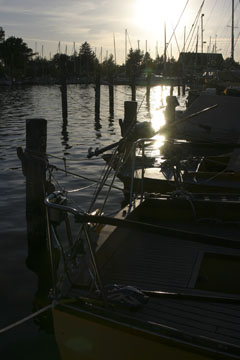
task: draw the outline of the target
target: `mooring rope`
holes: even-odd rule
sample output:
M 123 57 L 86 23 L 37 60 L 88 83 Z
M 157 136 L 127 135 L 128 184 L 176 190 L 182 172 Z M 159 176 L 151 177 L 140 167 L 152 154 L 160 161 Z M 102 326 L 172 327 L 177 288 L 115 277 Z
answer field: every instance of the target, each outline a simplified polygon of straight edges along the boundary
M 56 306 L 56 302 L 54 302 L 37 311 L 27 316 L 20 320 L 1 329 L 0 330 L 0 334 L 4 333 L 32 319 L 42 313 L 45 312 L 50 309 Z
M 60 168 L 54 165 L 49 165 L 49 167 L 54 169 L 58 171 L 65 172 L 67 174 L 81 178 L 95 183 L 99 183 L 99 181 L 94 179 L 89 178 L 85 176 L 77 174 L 73 172 L 71 172 L 67 170 Z M 115 186 L 112 186 L 115 189 L 122 191 L 123 189 L 119 187 Z M 103 185 L 108 187 L 112 185 L 104 183 L 106 184 Z
M 59 160 L 71 162 L 85 162 L 89 160 L 89 159 L 84 158 L 82 159 L 72 159 L 64 157 L 60 157 L 49 153 L 46 153 L 44 154 L 50 157 L 55 158 Z M 97 158 L 94 159 L 94 161 L 97 160 L 102 160 L 101 156 L 100 158 L 95 157 Z

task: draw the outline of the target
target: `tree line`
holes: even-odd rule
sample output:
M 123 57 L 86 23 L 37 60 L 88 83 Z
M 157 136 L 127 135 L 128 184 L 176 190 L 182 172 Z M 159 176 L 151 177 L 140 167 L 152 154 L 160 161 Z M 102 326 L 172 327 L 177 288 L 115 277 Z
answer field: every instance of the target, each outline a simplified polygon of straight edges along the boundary
M 144 53 L 143 51 L 130 49 L 125 64 L 121 65 L 116 65 L 113 54 L 111 54 L 100 63 L 95 53 L 88 42 L 82 43 L 78 52 L 76 51 L 73 55 L 69 55 L 57 53 L 49 60 L 41 57 L 38 53 L 34 53 L 32 49 L 20 38 L 12 36 L 5 39 L 5 33 L 2 27 L 0 27 L 0 78 L 6 77 L 12 79 L 46 79 L 59 80 L 63 74 L 70 80 L 79 79 L 86 82 L 94 80 L 97 73 L 101 72 L 101 77 L 109 81 L 114 81 L 115 78 L 127 76 L 131 80 L 141 76 L 148 76 L 152 73 L 163 74 L 164 66 L 163 56 L 158 56 L 154 61 L 148 52 Z M 168 75 L 177 75 L 179 72 L 178 64 L 174 58 L 168 60 L 166 67 L 166 71 Z
M 2 27 L 0 27 L 0 78 L 8 78 L 13 81 L 16 80 L 29 80 L 30 82 L 51 81 L 55 82 L 60 80 L 64 75 L 69 81 L 90 82 L 94 82 L 95 78 L 100 73 L 102 78 L 109 82 L 113 82 L 117 79 L 125 78 L 134 83 L 140 77 L 150 79 L 152 73 L 160 75 L 163 74 L 167 76 L 182 76 L 182 65 L 173 58 L 169 58 L 164 62 L 164 56 L 158 56 L 153 60 L 148 52 L 144 52 L 139 49 L 134 50 L 130 49 L 124 65 L 117 65 L 112 54 L 107 57 L 100 63 L 95 53 L 88 42 L 82 43 L 78 51 L 71 55 L 57 53 L 49 60 L 40 56 L 38 53 L 34 53 L 32 49 L 20 38 L 12 36 L 5 39 L 5 33 Z M 226 59 L 226 64 L 228 67 L 234 65 Z

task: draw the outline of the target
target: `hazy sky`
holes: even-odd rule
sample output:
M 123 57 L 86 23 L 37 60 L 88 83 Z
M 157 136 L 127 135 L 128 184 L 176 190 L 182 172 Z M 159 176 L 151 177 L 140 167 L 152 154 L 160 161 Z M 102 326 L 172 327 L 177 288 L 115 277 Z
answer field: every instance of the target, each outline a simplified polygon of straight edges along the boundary
M 70 55 L 73 51 L 73 41 L 77 51 L 81 43 L 88 41 L 99 58 L 102 47 L 102 58 L 114 52 L 113 33 L 115 37 L 117 63 L 123 63 L 125 54 L 125 29 L 128 29 L 128 41 L 127 46 L 135 49 L 139 46 L 143 50 L 147 49 L 154 59 L 157 52 L 162 55 L 164 46 L 164 20 L 166 21 L 167 33 L 167 43 L 173 37 L 168 49 L 168 54 L 178 58 L 179 50 L 183 50 L 184 28 L 186 26 L 186 50 L 195 51 L 197 42 L 197 30 L 199 26 L 198 49 L 201 50 L 201 14 L 192 37 L 188 36 L 203 0 L 60 0 L 0 0 L 0 24 L 6 32 L 6 37 L 12 36 L 21 37 L 34 50 L 48 58 L 57 52 L 59 40 L 61 45 L 61 53 L 66 51 Z M 204 51 L 211 48 L 216 44 L 217 52 L 222 52 L 225 57 L 229 57 L 231 49 L 230 41 L 231 33 L 231 12 L 232 0 L 205 0 L 202 10 L 203 31 Z M 239 0 L 235 0 L 235 59 L 240 61 L 240 42 L 238 38 L 240 31 L 239 23 L 240 17 L 240 11 Z M 176 37 L 172 36 L 175 25 L 179 22 L 176 31 Z M 179 20 L 186 4 L 186 8 L 180 22 Z

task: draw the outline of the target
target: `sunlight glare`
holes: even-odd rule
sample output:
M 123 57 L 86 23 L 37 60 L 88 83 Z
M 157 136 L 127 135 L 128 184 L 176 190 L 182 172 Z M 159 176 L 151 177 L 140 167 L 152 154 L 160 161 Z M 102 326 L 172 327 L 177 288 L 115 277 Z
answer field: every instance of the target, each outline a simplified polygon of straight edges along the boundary
M 151 95 L 151 102 L 152 106 L 151 115 L 151 120 L 152 126 L 155 132 L 160 131 L 161 127 L 165 125 L 166 121 L 165 120 L 164 112 L 166 105 L 166 98 L 168 94 L 169 96 L 169 88 L 165 86 L 155 86 L 157 87 L 152 88 Z M 157 134 L 152 138 L 156 140 L 153 146 L 156 150 L 160 148 L 164 145 L 165 140 L 165 136 L 161 135 L 162 134 Z
M 152 138 L 155 140 L 154 145 L 153 144 L 154 149 L 158 149 L 162 147 L 164 145 L 165 141 L 165 136 L 161 135 L 157 134 L 159 135 L 156 135 Z
M 167 21 L 171 20 L 172 24 L 176 22 L 176 20 L 180 14 L 181 9 L 182 5 L 182 1 L 176 0 L 170 0 L 166 1 L 160 0 L 136 0 L 136 24 L 140 27 L 151 33 L 159 32 L 163 25 L 163 21 Z
M 165 123 L 165 119 L 163 109 L 156 109 L 153 113 L 151 117 L 151 121 L 154 131 L 158 131 Z

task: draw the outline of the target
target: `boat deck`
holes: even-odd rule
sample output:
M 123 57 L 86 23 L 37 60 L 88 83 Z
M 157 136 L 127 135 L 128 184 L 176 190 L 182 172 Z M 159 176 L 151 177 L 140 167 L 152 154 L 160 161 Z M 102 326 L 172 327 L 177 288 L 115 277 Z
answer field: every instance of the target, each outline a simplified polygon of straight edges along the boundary
M 161 325 L 172 329 L 176 329 L 184 332 L 186 337 L 199 336 L 212 339 L 226 343 L 226 348 L 231 345 L 239 346 L 240 342 L 240 285 L 238 281 L 238 269 L 240 272 L 240 248 L 228 247 L 226 239 L 226 246 L 219 246 L 184 239 L 176 236 L 168 236 L 157 233 L 152 233 L 123 228 L 117 228 L 98 251 L 97 258 L 104 284 L 123 284 L 135 286 L 140 289 L 156 291 L 171 291 L 177 293 L 213 296 L 217 296 L 225 298 L 235 298 L 233 302 L 226 300 L 199 299 L 171 298 L 159 295 L 150 297 L 148 304 L 135 312 L 130 312 L 132 318 L 138 319 L 149 324 Z M 213 280 L 203 271 L 210 271 L 215 267 L 217 272 L 213 270 Z M 235 237 L 237 239 L 238 229 L 234 229 Z M 225 229 L 227 234 L 229 229 Z

